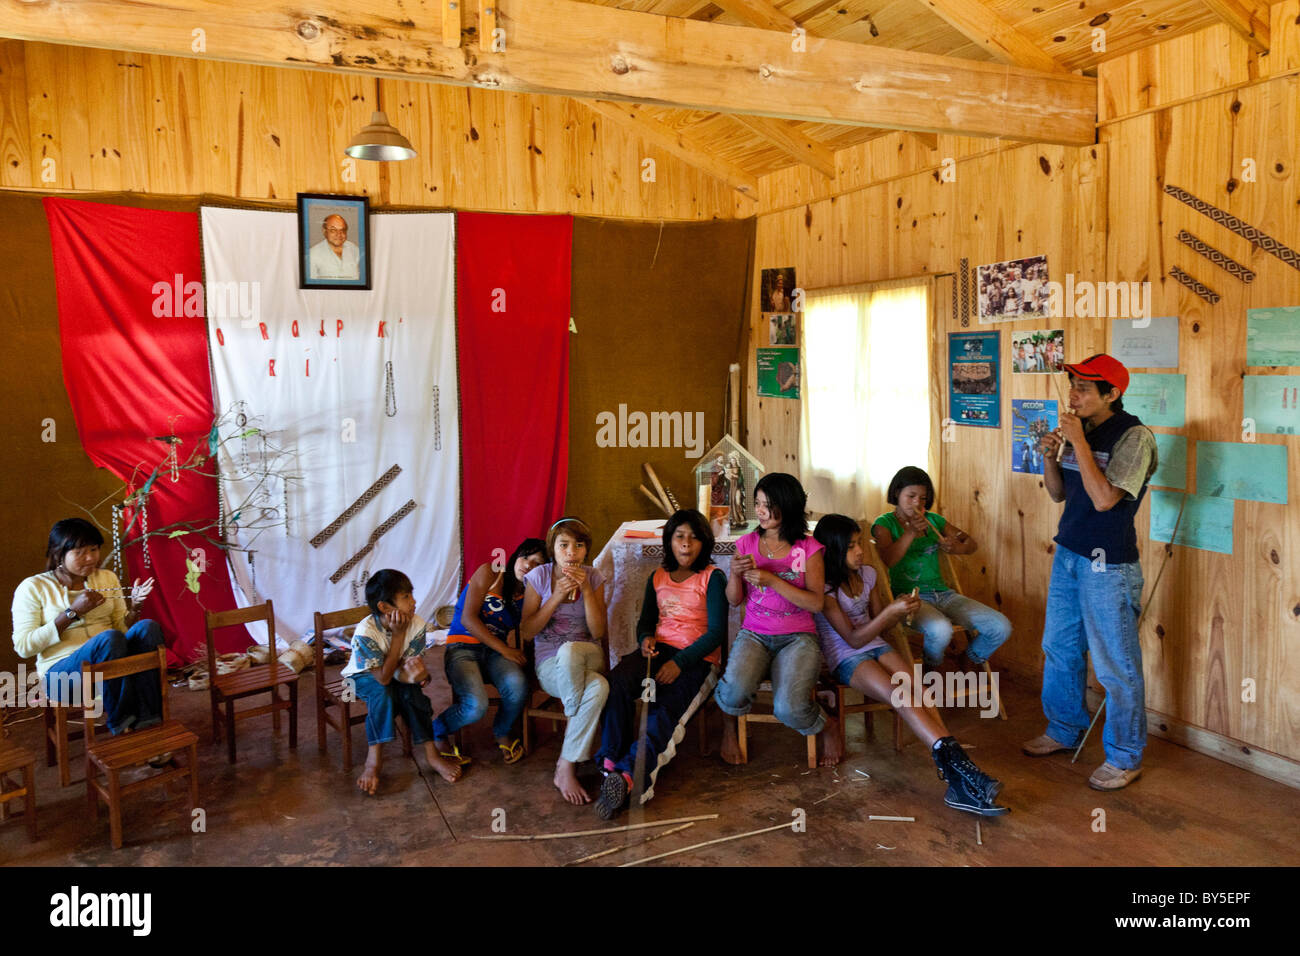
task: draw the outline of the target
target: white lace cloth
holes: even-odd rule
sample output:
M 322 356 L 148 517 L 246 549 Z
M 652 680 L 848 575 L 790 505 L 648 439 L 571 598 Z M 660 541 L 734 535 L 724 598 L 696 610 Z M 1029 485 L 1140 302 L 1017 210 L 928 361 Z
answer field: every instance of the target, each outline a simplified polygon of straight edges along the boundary
M 612 666 L 623 656 L 636 649 L 635 627 L 640 614 L 646 583 L 656 569 L 662 565 L 663 554 L 662 537 L 658 534 L 652 538 L 626 538 L 625 533 L 629 530 L 661 531 L 664 521 L 624 521 L 592 563 L 606 578 L 605 594 L 609 621 L 609 642 Z M 718 539 L 713 550 L 713 563 L 727 573 L 735 551 L 735 539 Z M 743 606 L 731 607 L 728 631 L 728 647 L 734 639 L 743 617 Z

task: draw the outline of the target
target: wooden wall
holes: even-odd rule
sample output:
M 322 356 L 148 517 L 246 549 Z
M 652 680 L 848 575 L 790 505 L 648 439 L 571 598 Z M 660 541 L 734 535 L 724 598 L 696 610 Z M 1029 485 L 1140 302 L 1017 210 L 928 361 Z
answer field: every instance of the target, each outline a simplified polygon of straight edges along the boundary
M 365 193 L 381 204 L 524 212 L 556 212 L 633 218 L 698 220 L 752 215 L 754 203 L 729 187 L 602 120 L 576 100 L 346 75 L 0 40 L 0 187 L 217 195 L 241 198 L 293 200 L 297 192 Z M 388 165 L 358 162 L 350 173 L 341 150 L 375 110 L 377 91 L 391 122 L 411 140 L 419 155 L 414 160 Z M 655 159 L 655 182 L 642 182 L 640 165 L 646 156 Z
M 1181 316 L 1181 368 L 1188 381 L 1187 427 L 1175 430 L 1190 440 L 1241 441 L 1246 308 L 1300 305 L 1300 273 L 1163 194 L 1164 183 L 1176 184 L 1298 248 L 1300 240 L 1300 0 L 1287 0 L 1272 7 L 1272 53 L 1258 58 L 1225 27 L 1216 27 L 1107 62 L 1100 67 L 1099 144 L 1093 148 L 1063 149 L 941 138 L 934 153 L 903 133 L 838 153 L 835 181 L 787 170 L 761 179 L 754 301 L 762 267 L 795 266 L 804 289 L 950 271 L 966 256 L 972 265 L 1045 253 L 1053 279 L 1152 281 L 1155 314 Z M 1289 506 L 1236 502 L 1233 556 L 1176 547 L 1142 626 L 1151 729 L 1300 786 L 1300 676 L 1300 483 L 1291 481 Z M 1011 376 L 1004 357 L 1002 429 L 955 428 L 956 441 L 942 445 L 938 508 L 979 539 L 981 551 L 965 561 L 964 583 L 972 595 L 1011 616 L 1016 631 L 1000 655 L 1006 668 L 1036 680 L 1041 674 L 1041 631 L 1053 536 L 1060 513 L 1035 478 L 1010 473 L 1010 398 L 1056 397 L 1044 379 Z M 754 312 L 747 355 L 748 441 L 769 469 L 797 470 L 799 403 L 754 396 L 752 373 L 759 318 Z M 1252 285 L 1244 285 L 1174 241 L 1179 228 L 1188 228 L 1260 274 Z M 1049 325 L 1065 327 L 1070 361 L 1109 347 L 1109 320 L 1068 318 Z M 951 311 L 951 279 L 936 279 L 935 375 L 940 377 L 947 332 L 961 330 Z M 1208 306 L 1166 275 L 1176 263 L 1223 294 L 1220 304 Z M 1167 549 L 1146 542 L 1149 502 L 1137 519 L 1148 592 Z M 1294 474 L 1300 447 L 1295 438 L 1260 436 L 1261 441 L 1287 444 Z M 941 158 L 956 159 L 956 182 L 941 182 Z M 1255 158 L 1259 181 L 1243 183 L 1241 160 Z M 1009 349 L 1009 330 L 1048 325 L 1023 322 L 1003 326 L 1002 351 Z M 1255 703 L 1242 702 L 1242 679 L 1258 683 Z M 866 502 L 862 513 L 874 515 L 884 502 Z

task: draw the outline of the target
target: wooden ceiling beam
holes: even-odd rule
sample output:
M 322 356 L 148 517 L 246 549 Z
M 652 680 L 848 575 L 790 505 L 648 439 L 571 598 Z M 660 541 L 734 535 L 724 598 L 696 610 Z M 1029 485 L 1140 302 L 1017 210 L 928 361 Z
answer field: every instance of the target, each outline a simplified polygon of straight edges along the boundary
M 1095 142 L 1096 84 L 1095 79 L 827 39 L 817 39 L 815 52 L 796 52 L 788 34 L 621 10 L 569 0 L 503 0 L 495 20 L 505 32 L 505 51 L 481 56 L 469 43 L 453 50 L 442 46 L 442 0 L 370 0 L 362 7 L 344 0 L 313 0 L 309 13 L 295 0 L 252 0 L 220 6 L 205 0 L 46 0 L 0 0 L 0 37 L 136 52 L 425 80 L 503 90 L 649 103 L 685 109 L 762 115 L 786 119 L 1078 145 Z M 204 30 L 204 52 L 192 50 L 195 29 Z M 477 5 L 464 18 L 464 31 L 477 24 Z
M 732 114 L 731 119 L 796 161 L 811 167 L 830 179 L 836 175 L 836 168 L 834 151 L 813 139 L 783 120 L 742 114 Z
M 1268 53 L 1270 48 L 1270 19 L 1269 4 L 1260 0 L 1203 0 L 1204 5 L 1208 8 L 1234 31 L 1244 38 L 1257 53 Z
M 778 9 L 768 0 L 713 0 L 714 4 L 753 27 L 790 33 L 799 25 L 794 19 Z
M 600 116 L 630 131 L 647 144 L 658 147 L 691 166 L 726 183 L 751 198 L 757 198 L 758 190 L 757 176 L 739 166 L 718 157 L 715 152 L 698 142 L 688 133 L 683 133 L 645 114 L 639 104 L 593 100 L 578 100 L 582 105 Z
M 1001 18 L 980 0 L 921 0 L 931 10 L 965 36 L 991 54 L 999 62 L 1047 72 L 1067 72 L 1064 67 L 1011 24 Z

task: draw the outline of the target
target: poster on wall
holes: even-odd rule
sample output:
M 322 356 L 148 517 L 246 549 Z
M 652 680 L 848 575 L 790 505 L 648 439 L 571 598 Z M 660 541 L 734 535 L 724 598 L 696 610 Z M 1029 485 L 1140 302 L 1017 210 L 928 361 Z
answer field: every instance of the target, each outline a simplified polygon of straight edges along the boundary
M 796 284 L 796 271 L 794 267 L 761 269 L 760 312 L 765 313 L 788 313 L 794 310 L 793 299 Z
M 955 424 L 983 427 L 1000 427 L 1000 393 L 999 332 L 978 332 L 974 333 L 949 333 L 949 377 L 950 381 L 949 416 Z
M 759 396 L 798 399 L 800 382 L 799 349 L 795 347 L 771 347 L 756 349 L 757 357 L 757 392 Z
M 1247 309 L 1247 365 L 1277 367 L 1300 366 L 1300 306 L 1299 307 Z
M 1024 399 L 1012 399 L 1012 472 L 1043 475 L 1043 452 L 1039 444 L 1043 435 L 1058 427 L 1058 400 Z
M 1011 348 L 1012 369 L 1014 374 L 1043 374 L 1064 372 L 1064 331 L 1059 329 L 1012 333 Z
M 765 316 L 767 321 L 769 346 L 792 346 L 798 344 L 798 336 L 797 315 L 793 313 L 770 313 Z
M 1178 368 L 1179 348 L 1179 321 L 1177 315 L 1144 319 L 1112 319 L 1111 354 L 1131 369 L 1174 369 Z
M 1042 255 L 1027 258 L 978 266 L 977 275 L 979 320 L 981 324 L 1035 318 L 1046 318 L 1049 314 L 1049 281 L 1047 256 Z

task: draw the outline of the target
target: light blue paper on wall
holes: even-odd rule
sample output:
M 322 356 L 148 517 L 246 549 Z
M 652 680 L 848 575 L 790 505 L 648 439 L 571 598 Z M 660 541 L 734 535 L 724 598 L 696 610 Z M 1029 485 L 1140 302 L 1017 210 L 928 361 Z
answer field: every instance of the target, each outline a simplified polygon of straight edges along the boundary
M 1158 459 L 1158 466 L 1150 480 L 1150 485 L 1181 489 L 1186 489 L 1187 440 L 1186 436 L 1154 433 L 1157 447 Z
M 1185 374 L 1132 373 L 1130 383 L 1123 396 L 1125 410 L 1135 414 L 1144 424 L 1168 427 L 1183 427 L 1185 423 Z
M 1247 364 L 1251 366 L 1300 366 L 1300 307 L 1265 308 L 1247 310 Z
M 1287 449 L 1285 445 L 1221 442 L 1199 442 L 1197 446 L 1197 488 L 1200 495 L 1286 504 L 1288 499 Z
M 1244 418 L 1253 420 L 1255 432 L 1262 434 L 1287 434 L 1292 435 L 1300 433 L 1300 376 L 1247 375 L 1244 379 Z
M 1189 495 L 1178 492 L 1153 489 L 1149 492 L 1151 500 L 1150 525 L 1150 538 L 1155 541 L 1170 542 L 1177 524 L 1177 539 L 1174 544 L 1225 554 L 1233 554 L 1233 518 L 1235 503 L 1232 499 Z M 1183 513 L 1179 519 L 1180 506 Z
M 1144 319 L 1112 319 L 1111 354 L 1129 368 L 1177 368 L 1179 357 L 1179 321 L 1177 315 Z

